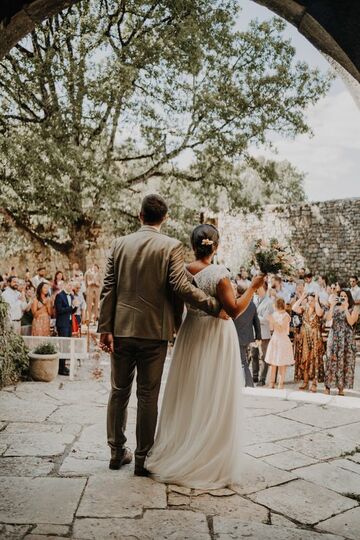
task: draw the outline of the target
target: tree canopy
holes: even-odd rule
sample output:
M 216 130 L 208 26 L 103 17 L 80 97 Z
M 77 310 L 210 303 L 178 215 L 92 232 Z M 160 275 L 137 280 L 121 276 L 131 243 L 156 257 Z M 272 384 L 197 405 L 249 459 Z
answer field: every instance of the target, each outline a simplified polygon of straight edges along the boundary
M 260 162 L 252 157 L 251 148 L 269 143 L 272 132 L 291 137 L 311 131 L 304 117 L 304 110 L 327 92 L 330 78 L 304 63 L 296 62 L 294 47 L 283 37 L 284 23 L 279 17 L 266 22 L 253 21 L 245 31 L 239 31 L 236 22 L 241 15 L 237 0 L 89 0 L 77 4 L 46 21 L 14 48 L 0 64 L 0 169 L 1 181 L 0 208 L 5 222 L 10 222 L 31 238 L 73 258 L 83 260 L 86 249 L 105 226 L 117 233 L 125 233 L 137 226 L 138 203 L 145 190 L 154 189 L 168 197 L 171 207 L 171 226 L 179 233 L 183 222 L 191 221 L 201 206 L 216 209 L 224 196 L 229 210 L 258 208 L 262 201 L 250 199 L 241 179 L 243 170 L 254 170 L 265 194 L 279 191 L 286 175 L 293 178 L 292 198 L 303 197 L 300 177 L 290 166 L 282 169 L 269 162 Z

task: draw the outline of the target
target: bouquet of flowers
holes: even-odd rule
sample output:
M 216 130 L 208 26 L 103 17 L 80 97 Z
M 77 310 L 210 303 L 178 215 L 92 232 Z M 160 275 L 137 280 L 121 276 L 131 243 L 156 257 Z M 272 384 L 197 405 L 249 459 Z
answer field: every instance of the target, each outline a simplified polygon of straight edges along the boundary
M 289 249 L 280 245 L 277 239 L 273 238 L 268 243 L 260 239 L 255 242 L 253 259 L 256 266 L 263 274 L 271 273 L 276 274 L 280 273 L 283 275 L 291 276 L 295 273 L 294 260 L 292 255 Z

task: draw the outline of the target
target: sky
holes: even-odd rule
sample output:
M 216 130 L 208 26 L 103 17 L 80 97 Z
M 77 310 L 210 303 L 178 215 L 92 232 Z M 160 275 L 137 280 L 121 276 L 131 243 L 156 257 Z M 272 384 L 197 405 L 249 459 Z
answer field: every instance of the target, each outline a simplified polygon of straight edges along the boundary
M 266 150 L 254 149 L 254 154 L 280 160 L 287 159 L 300 170 L 306 174 L 305 181 L 305 190 L 309 201 L 317 201 L 353 197 L 360 197 L 360 110 L 342 79 L 337 75 L 328 94 L 315 105 L 307 110 L 308 122 L 314 132 L 314 136 L 301 135 L 292 140 L 274 137 L 278 152 L 275 156 Z M 322 54 L 288 22 L 285 37 L 290 38 L 295 49 L 298 59 L 306 62 L 313 67 L 318 67 L 323 71 L 331 70 L 331 66 Z M 274 15 L 271 11 L 250 0 L 239 0 L 242 10 L 239 21 L 239 28 L 245 28 L 251 19 L 267 20 Z

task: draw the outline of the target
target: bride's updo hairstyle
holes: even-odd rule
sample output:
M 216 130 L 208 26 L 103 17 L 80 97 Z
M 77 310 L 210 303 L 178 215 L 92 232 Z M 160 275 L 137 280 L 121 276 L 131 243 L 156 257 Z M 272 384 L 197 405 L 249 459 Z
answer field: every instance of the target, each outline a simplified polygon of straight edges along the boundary
M 193 231 L 191 235 L 191 244 L 197 259 L 201 259 L 209 256 L 214 253 L 218 246 L 219 242 L 219 233 L 215 226 L 208 224 L 203 224 L 196 227 Z

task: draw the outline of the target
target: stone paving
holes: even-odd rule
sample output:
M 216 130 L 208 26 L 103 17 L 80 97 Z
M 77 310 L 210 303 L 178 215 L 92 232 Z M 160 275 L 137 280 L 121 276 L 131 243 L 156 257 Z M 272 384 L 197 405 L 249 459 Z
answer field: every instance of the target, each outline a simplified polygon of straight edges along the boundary
M 256 540 L 323 540 L 360 540 L 360 410 L 357 398 L 348 398 L 340 408 L 333 399 L 325 404 L 308 394 L 310 403 L 290 397 L 286 391 L 269 398 L 269 391 L 261 389 L 252 390 L 244 396 L 247 445 L 244 449 L 244 477 L 241 485 L 209 492 L 156 483 L 150 479 L 134 477 L 132 464 L 116 472 L 108 469 L 109 454 L 105 436 L 105 417 L 108 392 L 109 364 L 108 357 L 95 353 L 79 371 L 75 382 L 59 376 L 53 383 L 28 382 L 4 389 L 0 394 L 0 538 L 36 540 L 69 538 L 87 540 L 127 539 L 218 540 L 249 538 Z M 128 427 L 130 448 L 135 448 L 136 399 L 133 394 L 130 404 Z

